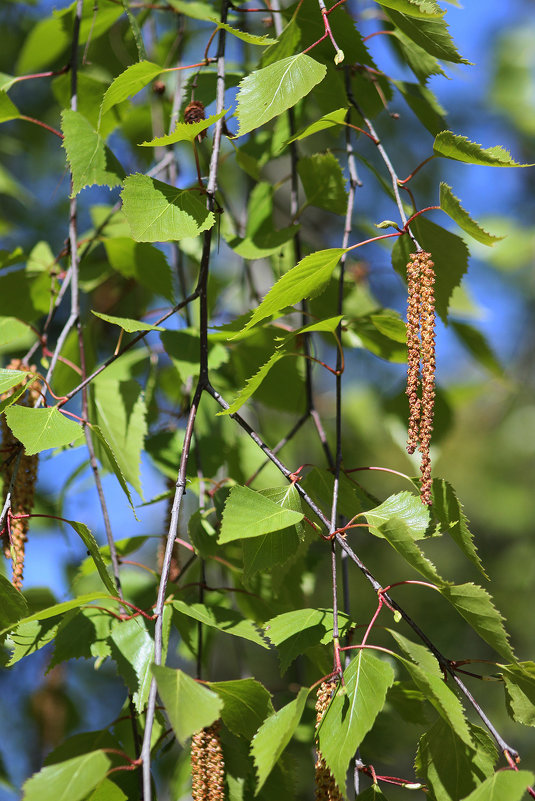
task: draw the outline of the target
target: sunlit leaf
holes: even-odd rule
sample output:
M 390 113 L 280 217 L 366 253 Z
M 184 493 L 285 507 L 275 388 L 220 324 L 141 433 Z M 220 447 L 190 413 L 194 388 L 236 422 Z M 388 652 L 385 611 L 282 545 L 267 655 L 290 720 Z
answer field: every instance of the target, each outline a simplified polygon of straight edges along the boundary
M 71 443 L 78 445 L 83 437 L 83 431 L 81 425 L 61 413 L 56 406 L 45 409 L 37 409 L 15 405 L 6 410 L 6 416 L 7 422 L 13 433 L 23 444 L 27 455 L 31 455 L 42 451 L 67 445 Z
M 238 539 L 261 536 L 266 533 L 282 529 L 300 522 L 303 518 L 303 513 L 284 508 L 261 494 L 243 486 L 236 486 L 231 489 L 225 505 L 221 527 L 219 542 L 223 543 Z
M 250 740 L 266 718 L 273 710 L 271 702 L 271 695 L 261 683 L 251 678 L 235 680 L 216 682 L 211 682 L 207 685 L 222 699 L 224 705 L 220 716 L 227 728 L 235 734 Z
M 239 136 L 250 132 L 292 107 L 326 76 L 326 67 L 305 54 L 301 53 L 278 61 L 264 68 L 251 73 L 241 81 L 238 94 L 238 105 L 236 113 L 239 121 Z
M 104 751 L 93 751 L 93 752 L 58 763 L 46 767 L 26 781 L 23 786 L 22 801 L 79 801 L 87 797 L 88 793 L 104 779 L 110 766 L 110 760 Z
M 500 167 L 524 167 L 533 166 L 533 164 L 520 164 L 514 161 L 508 151 L 500 146 L 485 148 L 478 144 L 470 141 L 467 137 L 455 134 L 450 131 L 443 131 L 436 136 L 433 149 L 436 155 L 470 164 Z
M 155 64 L 148 61 L 141 61 L 130 66 L 115 78 L 105 93 L 102 102 L 100 110 L 100 118 L 115 105 L 129 98 L 136 94 L 158 75 L 162 72 L 163 68 Z
M 198 682 L 180 670 L 176 670 L 161 666 L 153 665 L 152 671 L 157 683 L 159 693 L 174 731 L 180 744 L 184 745 L 186 740 L 193 734 L 203 728 L 209 726 L 219 718 L 223 705 L 223 700 L 214 692 Z
M 140 146 L 158 147 L 171 145 L 183 141 L 188 141 L 193 142 L 197 136 L 224 116 L 228 111 L 224 109 L 220 113 L 194 123 L 177 122 L 174 131 L 170 134 L 155 138 L 149 141 L 143 142 Z
M 269 647 L 254 622 L 245 618 L 235 610 L 220 606 L 207 606 L 203 604 L 186 604 L 182 600 L 173 601 L 173 609 L 177 612 L 218 630 L 224 633 L 248 640 L 264 648 Z
M 103 138 L 91 125 L 80 112 L 65 109 L 62 113 L 62 129 L 64 136 L 63 143 L 71 170 L 73 183 L 72 190 L 72 196 L 76 195 L 85 187 L 94 185 L 105 186 L 112 188 L 121 184 L 125 175 L 124 170 L 110 149 L 106 146 Z

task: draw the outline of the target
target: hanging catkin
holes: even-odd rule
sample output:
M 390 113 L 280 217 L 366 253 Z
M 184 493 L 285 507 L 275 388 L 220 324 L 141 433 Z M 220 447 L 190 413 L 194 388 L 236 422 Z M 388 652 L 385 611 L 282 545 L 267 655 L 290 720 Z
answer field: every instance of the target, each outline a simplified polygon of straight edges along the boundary
M 225 801 L 225 776 L 224 761 L 219 732 L 220 726 L 220 720 L 196 733 L 192 737 L 191 752 L 192 796 L 193 801 Z
M 336 782 L 323 757 L 319 749 L 316 756 L 315 771 L 316 801 L 343 801 L 343 797 Z M 333 685 L 329 682 L 322 682 L 318 688 L 315 708 L 316 710 L 316 730 L 317 730 L 328 707 L 332 696 Z
M 431 472 L 430 447 L 435 397 L 435 327 L 434 264 L 429 253 L 420 251 L 411 255 L 407 268 L 408 297 L 407 310 L 407 340 L 408 362 L 406 394 L 409 400 L 409 419 L 407 449 L 410 454 L 414 452 L 418 446 L 421 456 L 421 499 L 424 504 L 431 505 Z
M 15 480 L 12 490 L 10 512 L 15 518 L 11 518 L 8 532 L 7 523 L 2 539 L 5 557 L 12 560 L 12 583 L 17 589 L 22 590 L 24 564 L 29 518 L 16 518 L 17 514 L 31 514 L 37 476 L 38 454 L 28 456 L 23 452 L 19 461 Z M 17 449 L 22 447 L 21 443 L 12 433 L 6 422 L 5 415 L 2 415 L 1 421 L 2 437 L 2 446 L 1 473 L 3 481 L 3 502 L 5 503 L 10 485 L 14 468 L 17 463 L 16 456 Z M 17 402 L 22 405 L 32 406 L 39 396 L 41 387 L 39 381 L 33 381 L 28 390 Z M 7 365 L 7 369 L 37 372 L 34 366 L 28 368 L 18 359 L 14 359 Z M 0 397 L 2 401 L 15 391 L 14 389 Z

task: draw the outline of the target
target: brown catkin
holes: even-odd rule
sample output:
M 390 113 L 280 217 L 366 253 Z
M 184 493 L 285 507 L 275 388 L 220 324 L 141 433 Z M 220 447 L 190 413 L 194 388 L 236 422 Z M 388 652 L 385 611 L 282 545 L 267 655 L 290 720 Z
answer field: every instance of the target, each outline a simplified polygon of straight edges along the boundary
M 213 724 L 195 733 L 192 738 L 191 751 L 192 801 L 225 801 L 225 774 L 224 761 L 219 732 L 220 728 L 220 720 Z
M 16 519 L 17 515 L 31 513 L 33 505 L 35 486 L 37 478 L 38 454 L 28 456 L 23 452 L 18 463 L 18 469 L 12 490 L 10 510 L 15 519 L 11 519 L 8 532 L 7 525 L 2 538 L 5 557 L 12 560 L 12 583 L 17 589 L 22 590 L 25 552 L 29 522 L 28 518 Z M 16 462 L 16 453 L 21 444 L 8 427 L 4 414 L 1 419 L 2 441 L 2 457 L 0 470 L 3 481 L 3 501 L 5 504 Z M 28 390 L 17 402 L 22 405 L 32 406 L 40 395 L 41 385 L 39 381 L 33 381 Z M 7 365 L 7 369 L 37 371 L 34 366 L 28 368 L 18 359 L 14 359 Z M 1 401 L 10 396 L 15 389 L 1 396 Z
M 435 304 L 434 285 L 435 281 L 434 266 L 430 253 L 420 251 L 415 254 L 411 254 L 407 269 L 408 294 L 407 315 L 407 336 L 408 364 L 406 392 L 409 400 L 409 421 L 407 447 L 408 453 L 413 453 L 418 446 L 421 456 L 421 499 L 423 504 L 430 505 L 432 483 L 431 472 L 430 445 L 434 414 L 436 361 L 435 356 Z M 421 386 L 421 398 L 419 392 Z
M 343 801 L 343 797 L 337 784 L 320 751 L 318 749 L 315 764 L 315 780 L 316 792 L 315 797 L 316 801 Z M 318 688 L 315 708 L 316 710 L 316 731 L 328 707 L 332 696 L 333 684 L 330 682 L 322 682 Z
M 200 101 L 192 100 L 186 107 L 184 111 L 184 121 L 188 124 L 199 122 L 205 119 L 205 109 L 204 104 Z M 207 130 L 203 130 L 198 136 L 199 140 L 207 136 Z

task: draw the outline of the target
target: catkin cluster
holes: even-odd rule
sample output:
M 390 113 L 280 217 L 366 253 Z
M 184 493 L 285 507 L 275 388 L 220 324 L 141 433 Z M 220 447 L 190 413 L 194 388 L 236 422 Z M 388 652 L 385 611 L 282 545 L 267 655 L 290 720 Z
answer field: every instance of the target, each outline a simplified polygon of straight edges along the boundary
M 225 774 L 224 761 L 219 732 L 221 722 L 217 721 L 209 727 L 202 729 L 193 735 L 191 747 L 192 799 L 196 801 L 225 801 Z
M 422 251 L 411 255 L 407 268 L 408 297 L 407 312 L 407 336 L 408 364 L 406 393 L 409 400 L 409 419 L 407 449 L 412 454 L 418 447 L 421 454 L 421 501 L 427 505 L 431 505 L 431 476 L 430 443 L 433 426 L 433 416 L 435 397 L 435 306 L 434 285 L 435 281 L 434 264 L 429 253 Z
M 11 497 L 11 519 L 9 530 L 6 526 L 2 539 L 5 557 L 12 560 L 12 583 L 17 589 L 22 590 L 25 551 L 29 522 L 29 518 L 17 518 L 17 515 L 31 513 L 37 476 L 38 454 L 28 456 L 23 452 L 19 462 Z M 6 500 L 15 466 L 17 449 L 22 447 L 21 443 L 13 434 L 7 424 L 3 414 L 1 419 L 2 441 L 2 454 L 0 471 L 3 481 L 3 503 Z M 17 402 L 23 405 L 33 405 L 40 394 L 41 384 L 34 380 L 28 390 Z M 29 368 L 18 359 L 14 359 L 7 365 L 7 369 L 36 371 L 35 365 Z M 2 401 L 15 391 L 11 390 L 0 397 Z
M 315 797 L 316 801 L 342 801 L 343 797 L 336 782 L 323 757 L 318 749 L 315 765 L 315 777 L 316 793 Z M 317 693 L 317 698 L 315 707 L 316 711 L 316 731 L 329 705 L 332 695 L 333 684 L 329 682 L 322 682 L 319 687 Z

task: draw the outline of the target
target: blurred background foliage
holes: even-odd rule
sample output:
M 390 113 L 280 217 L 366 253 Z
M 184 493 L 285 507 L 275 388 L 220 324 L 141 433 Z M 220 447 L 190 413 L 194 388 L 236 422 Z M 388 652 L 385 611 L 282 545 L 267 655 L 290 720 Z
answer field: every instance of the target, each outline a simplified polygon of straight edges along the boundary
M 534 658 L 535 638 L 530 612 L 535 594 L 535 372 L 535 223 L 533 170 L 501 171 L 440 161 L 429 164 L 411 184 L 418 198 L 435 203 L 439 179 L 448 181 L 473 215 L 486 227 L 507 237 L 491 249 L 469 243 L 472 253 L 469 274 L 453 303 L 455 325 L 439 325 L 437 430 L 433 452 L 434 474 L 451 481 L 463 503 L 491 582 L 490 589 L 507 622 L 519 659 Z M 453 68 L 451 85 L 438 75 L 429 83 L 448 112 L 449 128 L 485 145 L 504 144 L 520 162 L 535 162 L 535 34 L 531 2 L 447 5 L 452 34 L 462 54 L 477 66 Z M 123 696 L 117 701 L 118 678 L 106 662 L 99 669 L 97 694 L 92 663 L 78 660 L 49 673 L 41 687 L 34 685 L 49 655 L 45 648 L 2 674 L 0 749 L 8 778 L 16 784 L 39 766 L 42 755 L 67 733 L 96 728 L 109 722 L 110 707 L 119 714 Z M 55 255 L 64 247 L 68 221 L 68 180 L 61 143 L 48 132 L 22 120 L 0 126 L 0 232 L 5 252 L 20 247 L 27 253 L 44 240 Z M 344 383 L 344 442 L 346 467 L 377 465 L 416 475 L 417 467 L 405 453 L 404 364 L 375 357 L 369 349 L 357 348 L 348 356 Z M 0 10 L 0 72 L 11 75 L 64 65 L 69 42 L 59 17 L 50 24 L 51 3 L 4 2 Z M 84 552 L 62 532 L 41 523 L 34 526 L 27 559 L 27 588 L 37 596 L 45 583 L 59 600 L 69 595 L 72 580 L 78 593 L 89 587 L 91 579 L 77 573 Z M 493 658 L 488 649 L 441 600 L 425 589 L 402 588 L 398 596 L 416 620 L 451 658 Z M 101 86 L 138 57 L 121 5 L 116 5 L 118 23 L 102 38 L 93 33 L 89 51 L 90 65 L 80 83 L 80 109 L 91 114 Z M 103 531 L 90 481 L 74 472 L 81 460 L 64 453 L 53 476 L 41 466 L 38 511 L 76 510 L 76 519 L 86 519 L 97 535 Z M 101 247 L 86 260 L 81 277 L 91 308 L 116 315 L 139 316 L 147 292 L 107 265 L 112 256 Z M 171 95 L 165 86 L 162 95 L 155 86 L 149 103 L 119 106 L 123 136 L 113 135 L 112 144 L 128 172 L 153 154 L 132 144 L 165 132 L 171 112 Z M 380 303 L 404 313 L 404 287 L 390 266 L 390 248 L 377 245 L 351 264 L 349 289 L 360 309 Z M 406 175 L 428 152 L 433 139 L 416 122 L 398 96 L 388 106 L 400 119 L 383 114 L 377 124 L 401 175 Z M 58 128 L 60 105 L 69 93 L 68 75 L 20 82 L 10 94 L 24 113 Z M 415 737 L 390 705 L 361 750 L 381 752 L 386 773 L 409 772 L 406 747 Z M 284 370 L 295 371 L 295 363 L 287 359 L 267 383 L 255 415 L 273 445 L 287 432 L 292 419 L 284 410 L 303 401 L 287 395 Z M 244 664 L 276 694 L 283 688 L 274 656 L 240 645 L 239 649 L 212 653 L 210 670 L 219 680 L 239 676 Z M 312 545 L 300 575 L 289 573 L 281 589 L 281 607 L 290 602 L 330 606 L 330 587 L 324 571 L 317 569 L 322 549 Z M 261 464 L 253 444 L 201 409 L 201 435 L 220 445 L 246 478 Z M 227 248 L 222 240 L 212 287 L 219 321 L 228 322 L 241 307 L 241 267 L 234 262 L 226 269 Z M 474 680 L 471 684 L 491 718 L 526 756 L 533 755 L 533 733 L 519 730 L 506 715 L 501 686 Z M 407 577 L 405 569 L 391 552 L 355 534 L 355 549 L 384 585 Z M 388 201 L 362 169 L 363 188 L 357 195 L 357 226 L 366 235 L 371 224 L 393 215 Z M 462 581 L 478 580 L 471 568 L 448 542 L 429 541 L 427 552 L 446 578 Z M 341 220 L 312 207 L 302 221 L 309 243 L 338 242 Z M 177 33 L 152 18 L 144 33 L 151 60 L 162 64 L 172 56 Z M 297 796 L 310 770 L 310 744 L 313 719 L 310 710 L 302 725 L 302 746 L 296 744 L 288 757 L 295 771 Z M 286 464 L 322 463 L 322 454 L 307 425 L 284 452 Z M 180 798 L 186 781 L 185 759 L 172 749 L 160 765 L 172 798 Z M 157 471 L 147 458 L 142 465 L 146 499 L 158 496 L 176 469 L 162 457 Z M 376 601 L 360 576 L 351 574 L 351 607 L 360 624 L 368 622 Z M 130 522 L 130 533 L 154 537 L 164 531 L 164 503 L 139 509 L 140 523 Z M 232 186 L 230 162 L 223 165 L 219 185 L 233 188 L 226 199 L 239 221 L 243 203 L 255 182 L 240 178 Z M 108 208 L 117 200 L 118 192 L 91 188 L 82 195 L 80 232 L 96 223 L 87 210 L 99 203 Z M 405 75 L 388 43 L 377 36 L 369 45 L 381 68 L 402 80 Z M 376 473 L 358 477 L 364 486 L 381 498 L 406 487 L 395 477 Z M 329 382 L 316 370 L 317 407 L 331 435 L 334 411 Z M 317 665 L 330 663 L 324 652 L 314 662 L 300 658 L 289 670 L 296 685 L 318 679 Z M 378 29 L 371 2 L 349 0 L 365 34 Z M 148 581 L 133 568 L 125 573 L 128 592 L 142 605 Z M 462 341 L 463 323 L 470 323 L 485 335 L 490 350 L 475 341 L 476 360 Z M 29 338 L 22 327 L 20 341 L 0 348 L 5 361 L 27 349 Z M 198 32 L 185 34 L 184 53 L 198 53 L 207 37 Z M 221 375 L 247 377 L 252 369 L 238 360 L 221 368 Z M 193 176 L 189 155 L 178 151 L 178 170 L 184 182 Z M 284 190 L 277 197 L 276 226 L 288 225 Z M 117 526 L 124 516 L 124 501 L 109 483 Z M 55 387 L 60 394 L 72 384 L 68 371 L 58 368 Z M 279 484 L 277 471 L 267 466 L 257 487 Z M 156 543 L 150 538 L 139 559 L 155 565 Z M 57 51 L 54 63 L 40 57 L 52 40 Z M 12 298 L 0 298 L 1 315 L 13 312 Z M 262 292 L 271 284 L 271 271 L 257 277 Z M 186 262 L 192 276 L 196 271 L 195 245 Z M 169 407 L 176 403 L 171 374 L 167 383 Z M 373 145 L 361 141 L 363 155 L 374 160 Z M 0 799 L 16 798 L 7 780 Z M 95 361 L 114 344 L 103 340 Z M 104 339 L 108 330 L 97 319 L 93 324 Z M 187 658 L 180 645 L 175 643 L 181 664 Z M 74 358 L 74 337 L 65 354 Z M 276 183 L 281 172 L 268 176 Z

